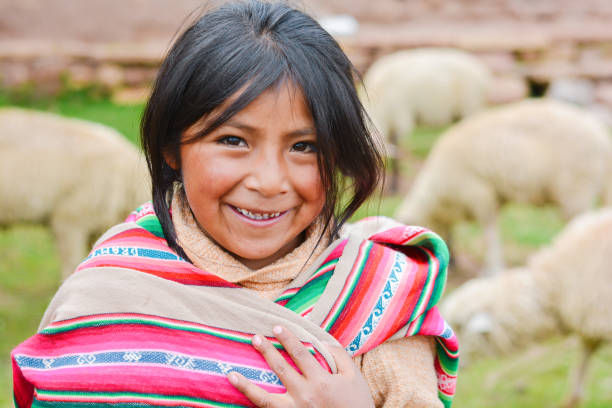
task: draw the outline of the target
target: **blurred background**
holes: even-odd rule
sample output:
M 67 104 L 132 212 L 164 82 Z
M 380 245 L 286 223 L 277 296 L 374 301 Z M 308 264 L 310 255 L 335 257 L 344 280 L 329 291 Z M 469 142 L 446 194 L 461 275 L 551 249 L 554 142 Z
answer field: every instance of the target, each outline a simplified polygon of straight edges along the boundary
M 364 102 L 387 146 L 389 170 L 386 188 L 361 209 L 354 219 L 378 213 L 411 222 L 440 227 L 451 244 L 452 257 L 446 299 L 475 280 L 499 281 L 513 267 L 540 277 L 547 275 L 532 258 L 555 251 L 557 239 L 572 219 L 606 205 L 606 182 L 611 180 L 612 74 L 612 2 L 608 0 L 342 0 L 306 0 L 298 4 L 333 34 L 365 80 Z M 114 128 L 137 149 L 139 120 L 159 63 L 180 29 L 210 3 L 193 0 L 0 0 L 0 108 L 17 107 L 46 111 L 58 116 L 84 119 Z M 471 310 L 451 319 L 470 353 L 462 364 L 454 407 L 532 407 L 572 405 L 572 390 L 582 387 L 582 407 L 612 407 L 612 313 L 612 303 L 592 303 L 593 292 L 568 281 L 581 303 L 576 308 L 584 324 L 573 325 L 556 308 L 553 317 L 541 317 L 565 299 L 565 293 L 537 292 L 517 306 L 497 299 L 483 301 L 481 309 L 459 302 L 450 303 L 454 310 Z M 9 350 L 35 332 L 42 313 L 62 279 L 61 236 L 49 226 L 49 215 L 30 220 L 0 216 L 0 406 L 12 406 Z M 450 181 L 447 190 L 474 197 L 453 208 L 453 196 L 428 197 L 429 209 L 437 198 L 444 214 L 414 219 L 417 184 L 427 191 L 427 176 L 437 171 L 466 175 Z M 434 149 L 440 138 L 455 139 L 462 145 L 485 146 L 473 134 L 524 135 L 531 140 L 547 139 L 535 148 L 515 152 L 512 142 L 497 141 L 483 156 Z M 593 257 L 601 261 L 592 270 L 573 269 L 576 275 L 599 289 L 598 299 L 612 299 L 612 267 L 605 265 L 609 252 L 574 253 L 574 259 Z M 0 166 L 0 212 L 11 214 L 9 195 L 16 189 L 24 170 Z M 486 211 L 467 181 L 471 174 L 484 182 L 494 199 Z M 560 106 L 511 111 L 528 97 L 560 102 Z M 0 116 L 0 163 L 11 145 L 6 117 Z M 597 343 L 586 372 L 579 372 L 580 356 L 586 345 Z M 584 181 L 577 178 L 571 186 L 563 170 L 579 164 L 571 174 L 583 174 L 595 184 L 586 191 Z M 433 156 L 446 163 L 452 155 L 459 171 L 424 164 Z M 498 289 L 475 290 L 464 302 L 476 302 Z M 595 315 L 607 322 L 588 332 L 585 316 Z M 47 132 L 32 120 L 21 134 Z M 589 138 L 597 141 L 592 153 L 579 154 L 576 150 L 590 143 Z M 535 150 L 539 151 L 533 161 L 547 168 L 546 172 L 526 164 Z M 612 240 L 612 227 L 606 223 L 600 241 Z M 469 59 L 469 74 L 459 72 L 458 61 Z M 506 119 L 483 115 L 509 108 Z M 537 285 L 555 287 L 564 285 L 541 278 Z M 581 205 L 573 204 L 573 197 L 589 195 Z M 25 168 L 38 165 L 36 159 L 19 165 Z M 502 340 L 490 333 L 501 332 L 511 333 Z M 516 172 L 523 175 L 519 181 L 506 177 Z M 510 167 L 501 168 L 501 158 L 509 160 Z M 562 266 L 546 273 L 562 275 Z M 34 188 L 31 201 L 42 200 Z M 472 128 L 459 128 L 469 118 Z M 602 142 L 600 128 L 609 137 Z M 527 193 L 533 186 L 541 193 Z

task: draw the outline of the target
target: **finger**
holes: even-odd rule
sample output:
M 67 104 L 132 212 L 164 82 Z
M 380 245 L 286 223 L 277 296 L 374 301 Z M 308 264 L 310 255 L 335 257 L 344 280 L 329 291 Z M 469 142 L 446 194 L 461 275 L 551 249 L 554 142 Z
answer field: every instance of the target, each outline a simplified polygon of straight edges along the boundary
M 228 375 L 229 382 L 251 402 L 258 407 L 274 408 L 281 407 L 281 405 L 277 394 L 271 394 L 254 384 L 242 375 L 236 372 L 230 372 Z
M 340 346 L 335 344 L 327 343 L 328 349 L 332 355 L 336 364 L 337 369 L 339 374 L 345 374 L 357 372 L 358 368 L 351 356 L 347 353 L 345 349 Z
M 312 354 L 290 330 L 280 326 L 276 326 L 272 329 L 275 336 L 283 346 L 294 362 L 303 374 L 307 377 L 310 375 L 320 375 L 322 371 L 325 371 L 321 365 L 316 360 Z
M 301 376 L 287 361 L 274 346 L 274 345 L 263 336 L 255 335 L 252 340 L 252 343 L 255 349 L 260 352 L 270 367 L 280 379 L 285 387 L 289 390 L 297 386 L 303 380 Z

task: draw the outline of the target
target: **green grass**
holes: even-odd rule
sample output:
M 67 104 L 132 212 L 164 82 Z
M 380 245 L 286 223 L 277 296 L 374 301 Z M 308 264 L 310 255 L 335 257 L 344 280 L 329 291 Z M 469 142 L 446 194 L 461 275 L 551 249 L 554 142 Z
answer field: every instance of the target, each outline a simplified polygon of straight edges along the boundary
M 579 360 L 579 348 L 576 339 L 552 339 L 542 344 L 536 345 L 522 352 L 497 358 L 486 358 L 478 360 L 466 369 L 460 371 L 454 408 L 475 408 L 496 407 L 501 408 L 528 407 L 557 407 L 565 400 L 569 387 L 569 373 Z M 599 408 L 612 406 L 612 345 L 600 349 L 591 362 L 585 383 L 585 392 L 584 407 Z
M 382 197 L 378 193 L 364 203 L 355 213 L 351 219 L 353 221 L 361 219 L 369 216 L 380 215 L 392 216 L 392 215 L 401 202 L 402 198 L 400 195 Z
M 403 139 L 401 145 L 403 149 L 411 151 L 413 155 L 421 159 L 425 159 L 438 137 L 446 128 L 426 127 L 417 128 L 409 137 Z
M 59 261 L 51 235 L 44 227 L 20 225 L 0 232 L 0 390 L 0 407 L 12 406 L 9 352 L 16 345 L 34 333 L 45 308 L 56 289 L 60 281 Z M 456 402 L 453 406 L 458 408 L 499 407 L 545 407 L 558 405 L 565 393 L 567 370 L 576 358 L 576 344 L 564 340 L 554 339 L 537 348 L 505 357 L 482 359 L 460 372 Z M 135 143 L 138 137 L 138 123 L 144 105 L 120 106 L 90 89 L 76 92 L 65 92 L 55 99 L 36 98 L 26 92 L 15 94 L 0 93 L 0 105 L 15 105 L 52 111 L 62 115 L 102 122 L 117 129 Z M 529 254 L 548 243 L 564 224 L 554 208 L 536 208 L 528 206 L 512 205 L 504 208 L 500 219 L 506 260 L 510 264 L 521 264 Z M 612 406 L 612 348 L 608 345 L 594 360 L 588 385 L 586 407 Z M 424 158 L 440 133 L 441 129 L 419 129 L 405 147 L 407 159 L 401 170 L 411 178 L 416 174 Z M 480 229 L 477 225 L 465 223 L 455 229 L 457 247 L 478 262 L 482 259 L 483 243 Z M 401 201 L 402 194 L 372 197 L 352 219 L 379 214 L 391 216 Z

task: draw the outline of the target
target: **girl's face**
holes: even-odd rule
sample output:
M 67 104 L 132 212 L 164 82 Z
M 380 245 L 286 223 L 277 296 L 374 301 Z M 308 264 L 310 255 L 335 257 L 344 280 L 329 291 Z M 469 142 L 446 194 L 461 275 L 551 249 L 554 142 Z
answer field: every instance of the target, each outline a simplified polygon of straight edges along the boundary
M 302 242 L 302 233 L 322 211 L 325 201 L 317 159 L 317 139 L 313 120 L 300 90 L 288 83 L 265 91 L 223 125 L 194 143 L 183 144 L 180 149 L 182 178 L 188 202 L 199 225 L 215 241 L 251 269 L 257 269 L 273 262 L 291 251 Z M 208 115 L 185 131 L 184 138 L 190 138 L 207 124 Z M 167 162 L 173 167 L 173 160 Z

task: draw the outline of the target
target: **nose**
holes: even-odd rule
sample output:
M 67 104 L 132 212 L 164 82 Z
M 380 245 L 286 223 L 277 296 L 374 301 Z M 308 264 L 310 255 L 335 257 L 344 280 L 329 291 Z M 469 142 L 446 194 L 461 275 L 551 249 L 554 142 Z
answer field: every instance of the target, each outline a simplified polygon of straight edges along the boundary
M 288 175 L 288 169 L 287 164 L 283 159 L 281 154 L 274 152 L 262 152 L 258 154 L 253 161 L 248 177 L 245 180 L 245 186 L 249 189 L 257 192 L 265 197 L 273 197 L 285 193 L 289 190 L 290 183 Z

